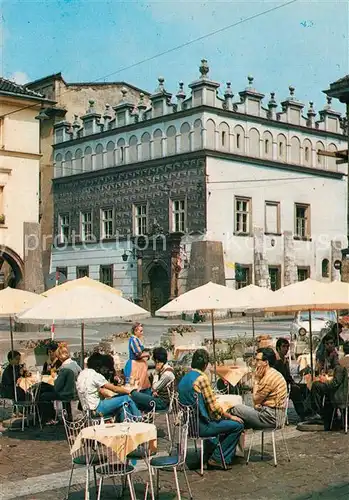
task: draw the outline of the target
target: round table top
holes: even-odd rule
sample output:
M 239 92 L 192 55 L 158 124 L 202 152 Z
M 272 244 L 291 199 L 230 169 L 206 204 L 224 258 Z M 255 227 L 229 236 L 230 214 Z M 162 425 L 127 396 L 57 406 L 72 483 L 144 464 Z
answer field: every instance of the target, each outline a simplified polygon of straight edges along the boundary
M 216 398 L 219 404 L 220 404 L 224 411 L 227 411 L 235 406 L 243 403 L 242 398 L 240 395 L 223 394 L 218 394 L 220 395 L 216 395 Z

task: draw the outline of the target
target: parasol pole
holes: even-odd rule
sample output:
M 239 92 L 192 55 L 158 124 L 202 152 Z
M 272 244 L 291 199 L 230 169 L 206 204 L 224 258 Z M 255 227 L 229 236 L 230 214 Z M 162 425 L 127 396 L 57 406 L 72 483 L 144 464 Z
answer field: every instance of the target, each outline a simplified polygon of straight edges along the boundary
M 13 322 L 11 314 L 9 318 L 10 324 L 10 330 L 11 348 L 11 354 L 13 355 L 14 348 L 13 329 Z M 14 388 L 15 402 L 17 402 L 17 383 L 16 378 L 15 367 L 16 366 L 12 365 L 13 369 L 13 374 Z
M 336 318 L 337 334 L 337 344 L 338 350 L 340 346 L 339 329 L 339 312 L 340 311 L 336 310 Z
M 309 328 L 310 352 L 310 356 L 311 374 L 311 380 L 312 382 L 314 377 L 313 368 L 313 353 L 312 334 L 312 323 L 311 314 L 311 310 L 309 309 Z
M 52 320 L 51 329 L 51 340 L 54 340 L 55 332 L 55 324 L 54 320 Z M 59 283 L 59 273 L 60 272 L 56 271 L 55 282 L 55 287 L 57 287 Z
M 214 364 L 214 368 L 215 380 L 217 380 L 217 376 L 216 355 L 215 337 L 214 320 L 214 311 L 215 310 L 211 309 L 211 324 L 212 330 L 213 348 Z
M 85 326 L 83 321 L 81 324 L 81 368 L 84 369 L 84 359 L 85 341 Z
M 255 355 L 255 323 L 253 313 L 252 314 L 252 328 L 253 344 L 253 358 Z

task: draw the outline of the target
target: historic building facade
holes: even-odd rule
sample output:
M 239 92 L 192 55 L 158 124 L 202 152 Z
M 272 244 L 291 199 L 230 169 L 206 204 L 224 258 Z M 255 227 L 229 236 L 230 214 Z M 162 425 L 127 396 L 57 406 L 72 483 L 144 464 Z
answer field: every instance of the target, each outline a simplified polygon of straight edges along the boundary
M 292 86 L 289 97 L 282 101 L 280 111 L 273 92 L 264 106 L 265 96 L 254 89 L 252 76 L 248 78 L 248 87 L 235 99 L 229 82 L 221 96 L 218 83 L 209 78 L 207 61 L 202 61 L 199 79 L 190 84 L 188 97 L 181 82 L 175 101 L 160 77 L 158 87 L 146 103 L 141 95 L 137 105 L 130 101 L 126 87 L 121 90 L 122 100 L 112 108 L 107 103 L 103 114 L 97 112 L 92 101 L 85 115 L 71 123 L 63 122 L 55 124 L 54 167 L 54 231 L 56 238 L 52 259 L 52 269 L 58 268 L 67 273 L 69 279 L 86 274 L 122 289 L 125 296 L 142 301 L 143 306 L 153 310 L 185 288 L 187 269 L 190 264 L 190 245 L 193 240 L 204 239 L 223 241 L 226 279 L 229 287 L 254 283 L 274 288 L 308 277 L 331 279 L 336 274 L 332 263 L 337 260 L 345 237 L 345 207 L 346 185 L 343 168 L 336 164 L 335 159 L 319 155 L 320 150 L 336 151 L 344 145 L 340 114 L 332 109 L 330 98 L 318 117 L 311 102 L 306 113 Z
M 53 104 L 40 94 L 0 77 L 0 278 L 0 287 L 9 285 L 13 287 L 22 286 L 29 290 L 39 292 L 44 291 L 41 264 L 41 253 L 39 219 L 39 166 L 41 157 L 39 143 L 40 132 L 39 127 L 39 122 L 36 118 L 42 106 L 47 106 Z

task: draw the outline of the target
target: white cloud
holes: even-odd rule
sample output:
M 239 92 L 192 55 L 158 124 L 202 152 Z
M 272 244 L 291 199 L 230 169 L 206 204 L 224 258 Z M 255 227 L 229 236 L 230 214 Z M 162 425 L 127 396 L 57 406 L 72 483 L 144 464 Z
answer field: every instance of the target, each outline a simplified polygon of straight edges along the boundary
M 29 82 L 30 80 L 29 76 L 24 72 L 18 71 L 12 74 L 9 79 L 20 85 L 23 85 Z

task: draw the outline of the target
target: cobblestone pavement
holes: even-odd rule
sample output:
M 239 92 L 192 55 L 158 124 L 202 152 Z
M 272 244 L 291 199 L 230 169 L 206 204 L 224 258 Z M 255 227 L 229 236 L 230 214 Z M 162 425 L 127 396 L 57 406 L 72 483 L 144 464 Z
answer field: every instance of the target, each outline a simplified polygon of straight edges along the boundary
M 314 499 L 329 500 L 349 498 L 348 464 L 349 460 L 349 436 L 342 433 L 300 433 L 291 426 L 286 429 L 287 441 L 291 456 L 291 462 L 287 461 L 281 440 L 277 442 L 277 448 L 279 465 L 275 469 L 271 457 L 271 447 L 266 444 L 267 456 L 263 462 L 257 456 L 258 450 L 257 441 L 251 462 L 248 467 L 240 458 L 231 471 L 206 471 L 203 479 L 195 471 L 191 471 L 189 476 L 194 498 L 209 500 L 219 499 L 254 500 L 303 500 Z M 64 500 L 67 490 L 49 474 L 56 473 L 57 479 L 64 470 L 67 475 L 70 461 L 62 426 L 40 431 L 15 432 L 4 434 L 0 439 L 1 448 L 0 456 L 0 498 L 18 498 L 22 500 Z M 52 477 L 47 490 L 40 493 L 16 495 L 16 484 L 28 482 L 28 493 L 31 491 L 30 484 L 35 481 L 39 483 Z M 175 498 L 173 475 L 166 472 L 161 475 L 161 485 L 160 500 L 169 500 Z M 70 500 L 84 500 L 83 483 L 75 484 L 72 489 Z M 137 485 L 137 498 L 144 498 L 144 487 L 141 483 L 146 477 L 145 472 L 138 472 L 135 478 Z M 115 491 L 107 482 L 103 494 L 103 499 L 115 498 Z M 189 498 L 181 477 L 182 499 Z M 9 490 L 10 481 L 13 487 L 12 496 L 2 492 Z M 91 488 L 91 499 L 95 497 Z M 49 489 L 59 486 L 59 489 Z M 80 475 L 81 483 L 84 478 Z

